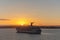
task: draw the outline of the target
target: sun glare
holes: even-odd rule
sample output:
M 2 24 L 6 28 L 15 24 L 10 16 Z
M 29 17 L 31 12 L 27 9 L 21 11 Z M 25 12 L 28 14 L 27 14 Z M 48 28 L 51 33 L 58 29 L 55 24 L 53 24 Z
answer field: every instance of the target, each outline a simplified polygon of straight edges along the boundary
M 20 21 L 19 20 L 18 25 L 25 25 L 27 23 L 24 21 Z
M 25 24 L 20 24 L 23 26 Z
M 18 20 L 17 23 L 17 25 L 22 25 L 20 26 L 27 25 L 28 25 L 28 22 L 25 20 Z

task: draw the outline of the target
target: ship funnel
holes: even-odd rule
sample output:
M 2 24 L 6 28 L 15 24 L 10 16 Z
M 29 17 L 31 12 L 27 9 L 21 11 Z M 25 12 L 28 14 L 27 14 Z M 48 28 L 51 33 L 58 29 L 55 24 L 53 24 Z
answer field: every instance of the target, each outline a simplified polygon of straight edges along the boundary
M 33 23 L 35 22 L 31 22 L 31 26 L 33 26 Z

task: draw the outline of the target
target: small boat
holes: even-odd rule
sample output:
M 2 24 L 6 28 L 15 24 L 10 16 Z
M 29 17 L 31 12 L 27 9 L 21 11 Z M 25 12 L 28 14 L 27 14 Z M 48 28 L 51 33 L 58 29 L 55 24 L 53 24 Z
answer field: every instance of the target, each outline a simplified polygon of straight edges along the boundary
M 32 24 L 31 22 L 31 26 L 26 26 L 28 27 L 22 26 L 24 27 L 21 26 L 16 28 L 18 34 L 19 33 L 23 33 L 34 34 L 41 34 L 41 30 L 39 26 L 32 26 Z

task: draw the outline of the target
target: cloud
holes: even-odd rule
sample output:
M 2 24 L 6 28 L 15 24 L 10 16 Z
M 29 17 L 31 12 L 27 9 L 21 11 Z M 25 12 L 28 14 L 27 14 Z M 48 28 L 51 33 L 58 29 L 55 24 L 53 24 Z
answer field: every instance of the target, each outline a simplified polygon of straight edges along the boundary
M 0 21 L 9 21 L 11 19 L 0 19 Z

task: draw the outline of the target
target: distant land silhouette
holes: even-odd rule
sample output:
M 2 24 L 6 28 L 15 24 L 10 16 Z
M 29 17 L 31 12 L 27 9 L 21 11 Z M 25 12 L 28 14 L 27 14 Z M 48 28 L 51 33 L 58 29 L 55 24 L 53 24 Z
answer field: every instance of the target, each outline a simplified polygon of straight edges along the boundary
M 44 29 L 60 29 L 60 26 L 37 26 L 41 28 L 44 28 Z M 16 25 L 9 25 L 7 26 L 6 24 L 5 26 L 0 26 L 0 28 L 16 28 L 16 27 L 25 27 L 25 26 L 16 26 Z M 26 27 L 28 27 L 26 26 Z

